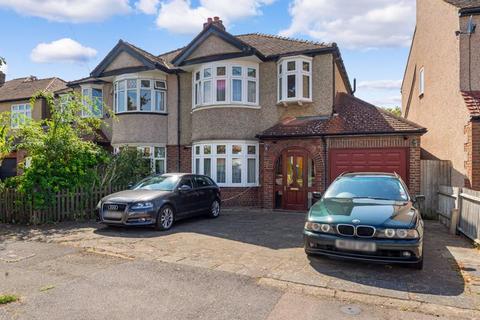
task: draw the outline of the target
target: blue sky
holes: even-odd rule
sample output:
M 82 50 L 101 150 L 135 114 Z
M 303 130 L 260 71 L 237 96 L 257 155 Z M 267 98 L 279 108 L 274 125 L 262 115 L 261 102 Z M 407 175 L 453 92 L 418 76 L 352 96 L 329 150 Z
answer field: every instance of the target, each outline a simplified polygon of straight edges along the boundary
M 233 1 L 217 0 L 201 0 L 195 1 L 175 0 L 0 0 L 0 55 L 6 58 L 8 64 L 6 70 L 8 79 L 30 75 L 41 77 L 57 76 L 66 80 L 72 80 L 85 77 L 120 39 L 126 40 L 152 53 L 157 54 L 183 46 L 191 40 L 201 29 L 203 21 L 209 16 L 218 15 L 224 20 L 228 31 L 234 34 L 258 32 L 326 42 L 335 42 L 339 44 L 350 79 L 357 78 L 358 84 L 357 96 L 380 106 L 400 105 L 400 84 L 403 74 L 415 21 L 415 0 L 237 0 Z

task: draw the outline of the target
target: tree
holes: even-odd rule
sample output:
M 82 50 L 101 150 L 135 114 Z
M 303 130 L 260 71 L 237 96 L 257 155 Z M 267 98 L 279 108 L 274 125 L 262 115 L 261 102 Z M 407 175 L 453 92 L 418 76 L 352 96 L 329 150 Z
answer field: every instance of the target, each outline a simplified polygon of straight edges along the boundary
M 401 108 L 397 106 L 398 107 L 395 107 L 385 108 L 385 110 L 393 114 L 393 115 L 401 117 L 402 115 L 402 113 Z
M 18 178 L 19 190 L 25 192 L 34 202 L 36 208 L 46 207 L 54 202 L 54 196 L 57 192 L 65 190 L 72 191 L 76 188 L 90 186 L 99 181 L 97 166 L 107 162 L 108 155 L 100 146 L 83 138 L 95 136 L 102 123 L 101 119 L 93 117 L 94 112 L 84 105 L 80 96 L 72 94 L 64 103 L 55 102 L 51 93 L 39 92 L 31 99 L 32 107 L 38 98 L 44 98 L 50 110 L 50 119 L 36 120 L 19 119 L 19 135 L 21 140 L 17 148 L 25 150 L 29 159 L 29 165 L 24 167 L 24 174 Z M 89 117 L 81 117 L 82 112 L 92 116 Z
M 11 135 L 10 126 L 10 113 L 8 112 L 2 112 L 4 113 L 0 113 L 0 166 L 1 164 L 3 159 L 12 151 L 13 143 L 13 136 Z
M 0 66 L 5 65 L 6 65 L 6 61 L 5 58 L 4 58 L 0 56 Z
M 150 159 L 144 158 L 142 153 L 136 148 L 132 147 L 130 148 L 123 148 L 117 153 L 111 156 L 107 164 L 106 164 L 100 168 L 100 174 L 101 178 L 100 185 L 102 187 L 113 185 L 127 186 L 129 184 L 140 180 L 151 174 L 151 168 Z

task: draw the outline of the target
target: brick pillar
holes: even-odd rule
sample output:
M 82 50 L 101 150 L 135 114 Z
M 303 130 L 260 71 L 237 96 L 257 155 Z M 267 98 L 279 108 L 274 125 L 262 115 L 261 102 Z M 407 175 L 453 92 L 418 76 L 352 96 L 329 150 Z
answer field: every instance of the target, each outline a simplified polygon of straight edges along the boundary
M 471 188 L 475 190 L 480 190 L 480 121 L 473 121 L 470 123 L 471 129 L 471 153 L 470 155 L 471 159 L 470 174 Z

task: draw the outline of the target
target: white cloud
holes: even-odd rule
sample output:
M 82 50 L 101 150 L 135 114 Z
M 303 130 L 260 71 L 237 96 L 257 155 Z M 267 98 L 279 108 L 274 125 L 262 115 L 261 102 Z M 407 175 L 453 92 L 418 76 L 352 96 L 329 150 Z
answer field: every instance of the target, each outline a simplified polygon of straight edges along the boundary
M 290 25 L 287 29 L 280 31 L 280 35 L 289 36 L 303 34 L 322 41 L 338 43 L 342 46 L 353 49 L 367 49 L 383 47 L 409 46 L 415 23 L 415 0 L 294 0 L 289 9 L 292 20 Z
M 158 27 L 166 29 L 173 33 L 192 34 L 200 32 L 203 24 L 208 17 L 218 16 L 222 19 L 224 24 L 227 25 L 232 22 L 238 20 L 248 17 L 261 15 L 261 7 L 272 3 L 276 0 L 237 0 L 233 1 L 217 0 L 200 0 L 200 5 L 194 8 L 189 0 L 169 0 L 167 1 L 161 1 L 160 6 L 159 14 L 156 22 Z
M 67 22 L 80 22 L 101 21 L 106 19 L 111 16 L 119 14 L 124 14 L 130 12 L 131 8 L 128 0 L 0 0 L 0 8 L 2 7 L 11 9 L 22 15 L 41 17 L 52 21 Z
M 161 1 L 157 0 L 139 0 L 139 1 L 135 3 L 135 7 L 140 11 L 146 14 L 156 14 L 158 9 L 159 3 Z
M 377 89 L 382 90 L 397 90 L 399 91 L 401 86 L 402 80 L 374 80 L 370 81 L 362 81 L 358 83 L 357 87 L 360 89 L 373 90 Z
M 40 43 L 33 49 L 30 55 L 31 60 L 38 63 L 61 62 L 68 62 L 72 63 L 77 62 L 84 62 L 94 57 L 98 53 L 95 49 L 81 45 L 81 44 L 69 38 L 64 38 L 48 43 Z

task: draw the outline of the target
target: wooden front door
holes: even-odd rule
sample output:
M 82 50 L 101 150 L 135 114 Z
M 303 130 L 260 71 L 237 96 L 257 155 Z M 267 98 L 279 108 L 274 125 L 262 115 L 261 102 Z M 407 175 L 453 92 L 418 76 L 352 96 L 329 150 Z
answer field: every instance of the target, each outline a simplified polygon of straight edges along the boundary
M 283 159 L 283 182 L 284 196 L 283 207 L 288 210 L 307 210 L 307 186 L 308 182 L 307 173 L 307 160 L 308 158 L 305 152 L 300 150 L 288 150 L 284 152 Z

